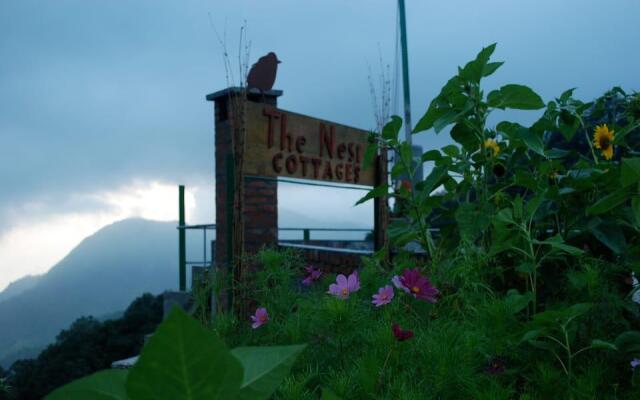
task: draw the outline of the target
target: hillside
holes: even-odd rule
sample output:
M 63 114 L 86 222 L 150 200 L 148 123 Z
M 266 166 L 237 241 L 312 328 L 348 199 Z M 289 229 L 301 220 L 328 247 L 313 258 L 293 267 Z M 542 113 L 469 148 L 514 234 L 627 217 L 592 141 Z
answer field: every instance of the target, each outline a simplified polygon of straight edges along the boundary
M 41 277 L 40 275 L 28 275 L 13 282 L 6 287 L 0 294 L 0 302 L 4 301 L 34 287 L 38 282 Z
M 159 293 L 167 289 L 175 289 L 177 285 L 177 234 L 174 222 L 157 222 L 138 219 L 131 219 L 115 223 L 104 228 L 84 240 L 46 274 L 38 277 L 31 287 L 5 297 L 0 306 L 0 365 L 7 366 L 18 357 L 35 353 L 54 339 L 57 334 L 80 316 L 102 316 L 124 310 L 131 301 L 142 293 Z

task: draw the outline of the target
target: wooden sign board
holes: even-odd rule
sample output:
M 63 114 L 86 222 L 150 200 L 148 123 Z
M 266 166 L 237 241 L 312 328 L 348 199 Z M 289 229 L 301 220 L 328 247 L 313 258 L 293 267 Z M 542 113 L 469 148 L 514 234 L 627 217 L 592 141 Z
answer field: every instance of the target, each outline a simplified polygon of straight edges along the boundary
M 247 126 L 247 135 L 244 164 L 244 170 L 247 175 L 278 177 L 277 176 L 371 186 L 375 185 L 374 167 L 364 167 L 364 156 L 368 143 L 368 133 L 365 131 L 286 111 L 260 103 L 247 102 L 246 120 Z

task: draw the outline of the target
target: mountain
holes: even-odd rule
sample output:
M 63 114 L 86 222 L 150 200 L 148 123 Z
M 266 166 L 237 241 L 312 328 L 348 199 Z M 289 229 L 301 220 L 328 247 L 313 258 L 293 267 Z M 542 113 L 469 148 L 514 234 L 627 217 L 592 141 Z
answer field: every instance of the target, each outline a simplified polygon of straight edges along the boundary
M 122 311 L 139 295 L 146 292 L 158 294 L 167 289 L 176 289 L 178 281 L 177 252 L 177 237 L 176 222 L 158 222 L 139 219 L 129 219 L 109 225 L 84 240 L 46 274 L 33 279 L 27 279 L 14 285 L 9 294 L 2 293 L 4 300 L 0 302 L 0 365 L 7 366 L 19 357 L 34 354 L 53 340 L 58 333 L 79 317 L 91 315 L 98 317 Z
M 41 277 L 40 275 L 32 276 L 33 275 L 28 275 L 13 282 L 3 290 L 0 294 L 0 302 L 6 300 L 34 287 L 38 282 Z

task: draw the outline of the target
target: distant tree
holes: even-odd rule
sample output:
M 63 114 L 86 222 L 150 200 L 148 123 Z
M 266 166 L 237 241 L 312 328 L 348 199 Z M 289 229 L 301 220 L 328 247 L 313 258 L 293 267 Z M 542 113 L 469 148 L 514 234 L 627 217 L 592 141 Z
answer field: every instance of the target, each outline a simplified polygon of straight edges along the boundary
M 7 381 L 11 388 L 11 396 L 7 399 L 18 400 L 32 400 L 41 399 L 54 389 L 74 380 L 102 369 L 109 368 L 112 362 L 138 354 L 144 342 L 144 337 L 153 332 L 162 319 L 162 297 L 145 294 L 132 302 L 121 318 L 102 322 L 92 317 L 80 317 L 67 329 L 60 332 L 55 342 L 49 346 L 35 360 L 19 360 L 12 365 L 8 375 Z
M 9 398 L 10 387 L 6 379 L 7 373 L 1 366 L 0 368 L 0 400 L 8 400 Z

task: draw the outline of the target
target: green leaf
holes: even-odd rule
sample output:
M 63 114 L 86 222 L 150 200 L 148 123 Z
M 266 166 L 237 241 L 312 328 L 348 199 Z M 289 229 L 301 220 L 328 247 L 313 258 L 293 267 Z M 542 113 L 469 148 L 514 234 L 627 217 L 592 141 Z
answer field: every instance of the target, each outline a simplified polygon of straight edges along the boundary
M 454 145 L 446 145 L 448 146 L 444 146 L 442 149 L 443 152 L 450 157 L 457 157 L 460 155 L 460 151 L 458 147 Z
M 376 158 L 378 147 L 377 143 L 374 139 L 373 141 L 369 142 L 366 149 L 363 160 L 363 170 L 366 170 L 374 166 L 374 161 Z
M 453 109 L 449 109 L 436 120 L 433 122 L 433 127 L 436 133 L 438 133 L 444 129 L 447 126 L 455 122 L 458 116 L 458 112 Z
M 463 123 L 457 123 L 452 129 L 450 133 L 452 139 L 458 143 L 460 143 L 465 150 L 469 151 L 473 151 L 479 149 L 479 141 L 473 131 Z
M 363 203 L 371 199 L 381 197 L 388 195 L 389 189 L 389 185 L 385 184 L 380 186 L 376 187 L 370 191 L 363 197 L 359 200 L 357 201 L 355 205 L 358 205 Z
M 244 376 L 239 396 L 239 400 L 257 400 L 268 399 L 289 373 L 292 366 L 299 355 L 307 345 L 294 345 L 292 346 L 252 347 L 241 347 L 233 349 L 231 352 L 241 363 L 244 368 Z
M 530 330 L 526 332 L 525 333 L 521 339 L 521 343 L 524 342 L 528 342 L 532 340 L 536 339 L 543 335 L 545 333 L 543 330 L 539 330 L 535 329 L 537 330 Z
M 422 154 L 421 160 L 423 163 L 427 161 L 437 161 L 443 158 L 439 150 L 431 150 L 426 152 Z
M 559 234 L 554 236 L 543 241 L 535 240 L 534 238 L 533 243 L 538 244 L 548 245 L 555 249 L 565 252 L 571 255 L 576 256 L 583 254 L 583 250 L 573 246 L 565 244 L 563 239 Z
M 613 142 L 614 144 L 618 144 L 622 143 L 625 137 L 631 132 L 638 128 L 640 128 L 640 121 L 637 122 L 633 124 L 631 124 L 620 130 L 616 132 L 615 133 Z
M 595 340 L 592 340 L 591 345 L 590 347 L 594 349 L 604 349 L 608 350 L 617 351 L 618 349 L 615 344 L 605 341 L 597 339 L 593 339 Z
M 570 154 L 570 151 L 560 149 L 552 148 L 554 149 L 547 150 L 546 153 L 547 157 L 554 159 L 563 158 Z
M 621 183 L 624 188 L 640 181 L 640 158 L 622 158 L 621 169 Z
M 533 294 L 530 292 L 526 292 L 525 294 L 521 294 L 515 289 L 510 289 L 507 293 L 505 300 L 506 305 L 510 311 L 514 315 L 523 310 L 524 310 L 533 299 Z
M 222 341 L 211 331 L 207 330 L 197 321 L 176 306 L 165 321 L 160 325 L 143 350 L 139 360 L 130 372 L 126 387 L 128 395 L 135 400 L 198 400 L 203 399 L 214 400 L 218 399 L 222 400 L 235 399 L 239 392 L 243 376 L 243 370 L 239 361 L 233 357 Z
M 321 400 L 342 400 L 341 398 L 328 388 L 324 387 L 322 389 L 322 395 Z
M 615 342 L 616 347 L 621 351 L 629 353 L 635 353 L 640 352 L 640 332 L 636 331 L 625 331 L 616 337 Z
M 483 71 L 483 77 L 487 77 L 491 75 L 500 67 L 505 63 L 503 62 L 492 62 L 486 64 Z
M 422 183 L 421 188 L 427 195 L 429 194 L 440 185 L 443 180 L 448 176 L 448 169 L 445 167 L 439 166 L 434 168 L 433 168 L 431 172 L 425 179 Z
M 494 43 L 482 49 L 477 55 L 475 60 L 471 61 L 465 65 L 465 67 L 460 70 L 459 76 L 463 79 L 468 80 L 475 83 L 479 83 L 482 77 L 489 75 L 495 71 L 500 65 L 488 67 L 487 65 L 488 61 L 495 50 L 496 44 Z M 489 71 L 491 72 L 486 75 L 484 73 Z
M 536 348 L 549 351 L 554 351 L 556 348 L 556 344 L 541 340 L 529 340 L 528 343 L 532 346 Z
M 622 254 L 625 250 L 626 246 L 626 242 L 624 234 L 621 229 L 617 224 L 609 224 L 602 222 L 598 224 L 590 224 L 588 227 L 593 236 L 610 249 L 616 254 Z
M 111 370 L 104 370 L 74 381 L 56 390 L 47 396 L 44 400 L 125 400 L 129 399 L 126 393 L 125 384 L 128 374 L 128 370 L 119 370 L 113 369 Z
M 493 91 L 488 95 L 487 100 L 488 105 L 495 108 L 504 109 L 508 108 L 526 110 L 536 110 L 544 107 L 544 103 L 540 97 L 533 90 L 526 86 L 513 84 L 503 86 L 498 90 Z
M 611 193 L 597 201 L 596 203 L 586 209 L 588 215 L 596 215 L 604 213 L 618 206 L 626 201 L 628 197 L 628 191 L 625 189 L 620 189 Z
M 533 273 L 535 269 L 535 265 L 533 263 L 529 262 L 523 262 L 516 267 L 516 271 L 527 274 L 531 274 Z
M 531 150 L 545 157 L 544 144 L 542 138 L 534 133 L 532 130 L 523 127 L 515 131 L 515 136 L 524 142 L 527 147 Z
M 559 101 L 563 103 L 567 101 L 573 94 L 573 93 L 576 89 L 577 88 L 572 88 L 567 90 L 562 93 L 559 99 Z
M 383 128 L 382 133 L 382 137 L 387 140 L 389 140 L 393 142 L 397 142 L 400 129 L 402 126 L 402 120 L 399 116 L 393 115 L 390 120 Z
M 500 210 L 496 216 L 496 221 L 505 224 L 515 224 L 515 222 L 513 219 L 513 212 L 511 208 L 505 208 Z

